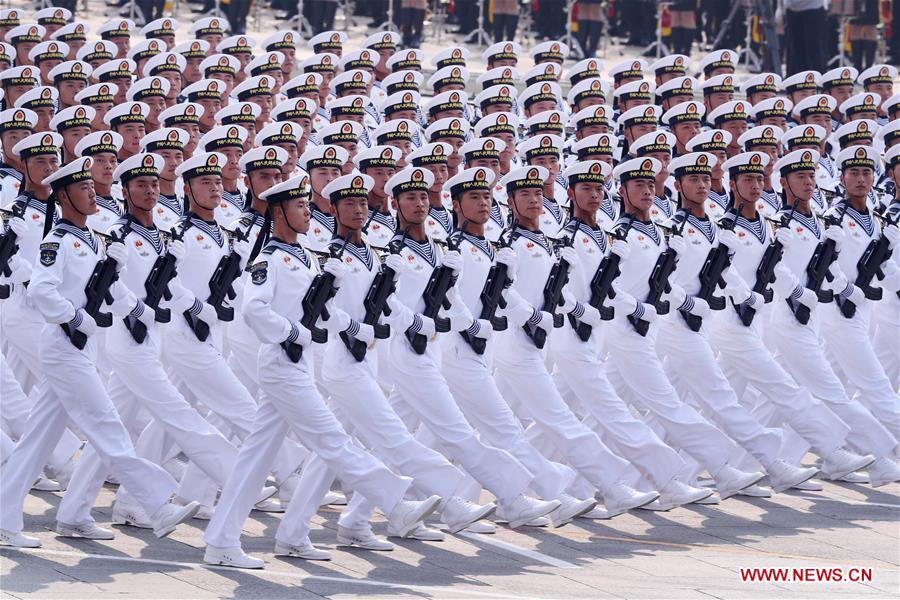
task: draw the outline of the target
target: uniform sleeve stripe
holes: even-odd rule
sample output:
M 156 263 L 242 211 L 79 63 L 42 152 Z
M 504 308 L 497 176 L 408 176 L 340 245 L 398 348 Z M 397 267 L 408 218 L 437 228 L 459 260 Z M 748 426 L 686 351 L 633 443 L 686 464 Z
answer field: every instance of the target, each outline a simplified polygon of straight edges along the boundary
M 637 303 L 636 307 L 634 311 L 630 316 L 636 320 L 640 320 L 643 316 L 645 311 L 642 303 Z
M 580 302 L 576 302 L 575 308 L 569 313 L 578 320 L 584 315 L 585 309 L 584 305 Z
M 192 306 L 189 310 L 190 314 L 191 314 L 195 317 L 199 315 L 202 309 L 202 304 L 199 300 L 195 298 L 194 304 Z
M 143 315 L 144 311 L 144 304 L 141 300 L 137 300 L 136 306 L 134 308 L 130 313 L 130 317 L 131 316 L 135 318 L 138 318 Z
M 358 334 L 360 329 L 359 322 L 352 318 L 350 324 L 346 331 L 349 336 L 354 337 Z
M 795 287 L 790 296 L 790 298 L 794 300 L 798 300 L 802 295 L 803 291 L 803 288 L 799 285 Z
M 533 326 L 537 326 L 541 319 L 541 313 L 537 309 L 533 309 L 533 313 L 531 317 L 526 321 Z
M 292 324 L 290 332 L 287 338 L 288 342 L 292 343 L 296 342 L 296 341 L 299 336 L 299 330 L 296 324 Z
M 472 323 L 466 330 L 466 331 L 470 336 L 477 337 L 480 330 L 480 326 L 476 318 Z
M 76 311 L 74 318 L 68 323 L 72 328 L 76 329 L 82 324 L 83 320 L 82 315 L 80 311 Z

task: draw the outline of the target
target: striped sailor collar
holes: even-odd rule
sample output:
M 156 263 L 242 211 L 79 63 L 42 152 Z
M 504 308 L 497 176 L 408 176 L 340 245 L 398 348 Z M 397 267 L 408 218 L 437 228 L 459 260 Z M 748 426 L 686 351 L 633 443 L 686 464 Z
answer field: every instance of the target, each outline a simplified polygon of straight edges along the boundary
M 614 202 L 610 194 L 604 194 L 604 197 L 599 207 L 602 212 L 607 215 L 610 219 L 614 220 L 616 217 L 616 207 Z
M 441 206 L 438 207 L 430 206 L 428 214 L 439 222 L 444 229 L 449 233 L 452 229 L 452 221 L 450 213 L 445 207 Z
M 459 231 L 459 230 L 452 235 L 459 235 L 464 239 L 483 252 L 490 260 L 494 260 L 494 251 L 490 242 L 484 236 L 476 236 L 465 231 Z
M 780 200 L 777 193 L 772 190 L 764 190 L 761 194 L 760 198 L 765 202 L 771 207 L 777 210 L 781 208 Z
M 641 221 L 637 219 L 633 219 L 631 222 L 631 228 L 637 232 L 637 233 L 645 235 L 651 238 L 655 244 L 659 245 L 661 241 L 661 238 L 659 230 L 655 223 L 651 221 Z
M 713 222 L 707 215 L 702 218 L 699 218 L 692 214 L 687 215 L 687 224 L 692 227 L 702 232 L 711 244 L 716 239 L 716 228 Z
M 265 216 L 254 209 L 251 206 L 244 210 L 240 218 L 241 221 L 245 226 L 251 224 L 256 227 L 262 228 L 265 223 Z
M 671 203 L 667 197 L 654 196 L 653 205 L 662 211 L 667 217 L 671 217 L 673 209 Z
M 179 215 L 183 215 L 183 208 L 181 203 L 176 195 L 169 196 L 161 193 L 159 196 L 159 203 L 163 205 L 167 208 Z
M 848 202 L 845 213 L 847 215 L 863 228 L 867 235 L 872 236 L 874 233 L 874 222 L 871 213 L 867 207 L 863 212 L 858 211 L 854 208 Z
M 329 248 L 337 250 L 343 249 L 365 265 L 371 271 L 374 259 L 373 254 L 368 244 L 363 240 L 360 246 L 350 242 L 345 245 L 342 239 L 335 235 L 329 243 Z
M 520 225 L 518 225 L 515 230 L 516 235 L 523 237 L 532 242 L 535 243 L 545 250 L 548 254 L 552 255 L 552 249 L 548 239 L 542 231 L 538 230 L 533 231 L 525 228 Z M 545 199 L 545 205 L 546 203 L 546 197 Z
M 4 175 L 10 176 L 18 180 L 20 183 L 24 181 L 24 175 L 19 171 L 7 163 L 0 160 L 0 172 Z
M 794 211 L 792 219 L 796 221 L 816 235 L 817 239 L 821 237 L 818 217 L 813 212 L 809 215 L 805 215 L 799 211 Z M 782 212 L 789 212 L 790 209 L 782 208 Z
M 393 216 L 390 212 L 383 212 L 370 208 L 369 207 L 368 217 L 392 230 L 396 229 L 396 222 Z
M 426 236 L 425 240 L 416 240 L 407 236 L 405 242 L 405 246 L 428 262 L 433 267 L 437 265 L 437 256 L 434 247 L 434 242 Z
M 96 201 L 98 205 L 114 213 L 119 216 L 123 216 L 124 212 L 121 206 L 117 200 L 111 196 L 98 195 L 96 197 Z
M 215 240 L 219 247 L 223 247 L 225 240 L 222 231 L 218 224 L 214 221 L 210 222 L 204 220 L 192 213 L 188 213 L 187 218 L 192 226 L 207 234 Z
M 502 212 L 499 204 L 496 199 L 492 199 L 492 204 L 490 214 L 490 218 L 503 228 L 504 225 Z
M 164 250 L 161 237 L 158 228 L 154 225 L 147 227 L 143 225 L 127 216 L 116 221 L 116 227 L 123 226 L 130 220 L 130 231 L 133 232 L 147 240 L 154 248 L 157 254 L 162 254 Z
M 562 209 L 557 201 L 554 199 L 544 196 L 543 202 L 544 208 L 550 212 L 554 219 L 557 223 L 561 223 L 564 217 Z
M 767 229 L 764 221 L 758 213 L 751 220 L 739 214 L 736 219 L 735 224 L 736 227 L 740 227 L 754 234 L 754 235 L 760 243 L 764 243 L 767 237 Z
M 308 255 L 304 249 L 297 243 L 291 244 L 277 238 L 272 237 L 266 245 L 266 248 L 276 248 L 298 259 L 308 268 L 312 265 Z
M 81 228 L 76 226 L 68 220 L 61 219 L 56 223 L 55 230 L 71 234 L 89 245 L 95 253 L 99 253 L 99 244 L 96 238 L 88 228 Z
M 34 197 L 32 192 L 27 191 L 20 194 L 15 201 L 18 205 L 24 203 L 26 208 L 31 208 L 43 214 L 46 214 L 47 203 Z
M 607 245 L 607 237 L 605 231 L 597 224 L 591 226 L 583 221 L 577 220 L 577 229 L 590 239 L 604 252 Z M 575 219 L 570 219 L 566 225 L 564 230 L 570 234 L 574 234 L 576 221 Z
M 720 208 L 725 209 L 728 203 L 728 194 L 724 190 L 720 192 L 710 189 L 708 196 L 710 200 L 717 204 Z
M 244 199 L 243 195 L 239 190 L 233 191 L 223 190 L 222 197 L 223 199 L 241 211 L 245 210 L 244 209 Z

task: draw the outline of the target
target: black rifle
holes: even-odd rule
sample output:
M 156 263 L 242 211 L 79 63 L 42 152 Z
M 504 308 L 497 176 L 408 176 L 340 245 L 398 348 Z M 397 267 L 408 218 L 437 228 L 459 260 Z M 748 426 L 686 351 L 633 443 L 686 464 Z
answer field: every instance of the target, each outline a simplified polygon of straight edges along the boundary
M 613 283 L 620 273 L 619 265 L 622 258 L 617 254 L 609 252 L 601 261 L 590 283 L 591 295 L 588 303 L 599 311 L 602 321 L 613 320 L 615 312 L 613 308 L 605 305 L 606 300 L 615 297 L 615 292 L 612 287 Z M 570 324 L 575 328 L 576 334 L 580 340 L 585 342 L 589 340 L 592 334 L 592 326 L 579 321 L 569 314 Z M 626 226 L 618 229 L 615 234 L 615 239 L 622 240 L 626 239 L 634 219 L 632 215 L 626 214 L 628 220 Z
M 650 288 L 645 303 L 654 305 L 658 314 L 663 315 L 669 312 L 669 302 L 660 300 L 663 294 L 671 291 L 669 280 L 671 273 L 675 270 L 677 263 L 677 252 L 668 246 L 660 255 L 652 271 L 648 282 Z M 637 332 L 642 336 L 646 336 L 649 330 L 649 322 L 631 315 L 627 317 Z M 680 215 L 682 219 L 679 230 L 672 230 L 672 235 L 680 236 L 687 221 L 687 213 L 680 209 L 673 218 L 674 221 Z
M 4 234 L 0 237 L 0 273 L 7 277 L 11 276 L 12 272 L 9 266 L 9 262 L 12 256 L 18 252 L 17 235 L 12 229 L 7 229 Z M 11 218 L 23 217 L 26 210 L 27 205 L 25 202 L 14 205 L 10 215 Z M 0 285 L 0 299 L 7 299 L 10 295 L 11 289 L 8 284 Z
M 714 295 L 718 287 L 724 288 L 725 284 L 722 275 L 730 265 L 733 250 L 720 242 L 717 246 L 711 249 L 699 273 L 700 287 L 697 297 L 706 301 L 712 310 L 723 310 L 726 306 L 725 297 Z M 723 216 L 719 223 L 719 228 L 733 232 L 738 210 L 733 206 Z M 689 328 L 695 332 L 699 331 L 702 325 L 702 318 L 685 310 L 679 310 Z
M 177 274 L 174 256 L 167 252 L 157 258 L 144 284 L 146 295 L 143 302 L 155 311 L 155 321 L 161 323 L 168 323 L 171 319 L 170 310 L 159 306 L 162 299 L 171 300 L 172 295 L 169 289 L 169 283 Z M 124 318 L 126 327 L 135 341 L 140 345 L 146 339 L 147 331 L 146 325 L 138 319 L 129 315 Z M 184 232 L 190 225 L 190 220 L 180 234 L 174 227 L 170 231 L 170 241 L 182 240 Z
M 505 331 L 508 325 L 506 317 L 496 316 L 497 308 L 505 308 L 506 302 L 503 296 L 503 291 L 511 285 L 512 281 L 508 276 L 508 267 L 505 263 L 495 262 L 489 269 L 480 297 L 482 307 L 479 319 L 490 321 L 494 331 Z M 471 335 L 466 331 L 458 332 L 478 355 L 483 355 L 486 349 L 486 339 Z M 510 246 L 515 237 L 515 222 L 513 222 L 505 238 L 501 233 L 500 246 L 501 248 Z
M 881 300 L 883 294 L 882 288 L 871 285 L 874 278 L 883 279 L 882 264 L 891 257 L 892 251 L 888 240 L 883 232 L 878 239 L 871 241 L 861 256 L 857 264 L 857 277 L 854 284 L 861 289 L 868 300 Z M 838 300 L 841 313 L 847 318 L 852 318 L 856 311 L 856 306 L 851 300 Z M 900 215 L 898 210 L 897 219 L 892 220 L 887 216 L 883 217 L 885 221 L 885 226 L 896 225 Z
M 233 286 L 234 281 L 240 276 L 241 270 L 240 264 L 241 258 L 233 248 L 228 254 L 222 257 L 209 281 L 210 293 L 206 302 L 215 309 L 218 320 L 228 322 L 234 319 L 234 308 L 225 304 L 226 299 L 232 300 L 237 296 Z M 188 323 L 198 340 L 204 341 L 208 338 L 210 331 L 209 324 L 191 314 L 187 309 L 183 314 Z M 253 226 L 252 222 L 244 233 L 238 229 L 231 234 L 238 241 L 246 241 Z
M 388 324 L 380 324 L 379 320 L 382 314 L 389 315 L 390 310 L 386 303 L 396 287 L 394 270 L 387 266 L 383 265 L 372 282 L 363 303 L 366 310 L 363 323 L 373 326 L 375 339 L 387 339 L 390 334 L 390 328 Z M 365 358 L 368 346 L 362 341 L 351 337 L 345 332 L 340 333 L 341 338 L 350 352 L 358 362 L 362 362 Z M 391 254 L 398 254 L 403 248 L 410 227 L 406 227 L 400 240 L 392 240 L 388 245 Z
M 562 291 L 568 281 L 570 265 L 565 259 L 560 258 L 551 269 L 543 290 L 543 302 L 541 310 L 552 315 L 554 328 L 562 327 L 564 323 L 564 316 L 555 312 L 562 302 Z M 538 349 L 542 349 L 546 342 L 547 331 L 537 326 L 526 323 L 522 328 Z M 571 247 L 575 238 L 574 234 L 563 242 L 562 247 Z M 581 221 L 575 218 L 576 232 Z
M 756 271 L 756 279 L 752 290 L 762 296 L 766 304 L 773 300 L 773 291 L 769 286 L 775 279 L 774 271 L 777 265 L 782 259 L 784 248 L 780 241 L 774 238 L 764 252 Z M 750 326 L 756 314 L 756 309 L 746 304 L 734 304 L 735 308 L 743 325 Z M 783 214 L 778 227 L 789 227 L 799 201 L 795 199 L 789 214 Z
M 816 293 L 819 303 L 830 303 L 835 298 L 832 291 L 822 289 L 822 283 L 833 280 L 833 276 L 830 272 L 830 267 L 837 258 L 836 244 L 833 240 L 826 238 L 817 245 L 809 262 L 806 269 L 807 279 L 805 287 Z M 808 323 L 810 316 L 810 308 L 800 302 L 789 297 L 786 300 L 798 322 L 802 324 Z M 839 213 L 836 217 L 827 215 L 824 220 L 826 227 L 832 225 L 840 226 L 842 220 L 847 207 L 846 201 L 839 201 L 840 206 Z
M 447 299 L 447 292 L 457 282 L 452 269 L 442 264 L 434 269 L 423 293 L 423 298 L 425 302 L 425 308 L 422 314 L 433 320 L 436 332 L 446 332 L 450 330 L 450 321 L 437 315 L 441 308 L 450 309 L 450 303 Z M 428 340 L 426 336 L 418 333 L 411 333 L 407 330 L 406 335 L 414 351 L 421 356 L 426 350 Z M 455 237 L 451 236 L 448 240 L 448 251 L 457 251 L 462 238 L 461 234 Z M 469 221 L 464 221 L 460 230 L 464 231 Z
M 328 338 L 327 331 L 316 326 L 319 318 L 321 317 L 327 320 L 329 316 L 325 305 L 336 293 L 335 278 L 332 273 L 322 271 L 315 276 L 302 300 L 303 315 L 300 321 L 301 326 L 306 327 L 311 333 L 311 340 L 316 343 L 326 343 Z M 303 346 L 286 340 L 280 344 L 292 362 L 297 363 L 302 358 Z M 343 239 L 343 244 L 339 251 L 330 250 L 331 257 L 340 259 L 353 233 L 351 229 Z
M 96 264 L 85 288 L 86 302 L 83 310 L 93 318 L 98 327 L 104 328 L 112 326 L 112 314 L 101 312 L 104 303 L 112 304 L 113 300 L 109 289 L 118 278 L 117 271 L 118 264 L 116 260 L 108 256 Z M 79 349 L 83 349 L 87 341 L 87 335 L 66 323 L 60 325 L 74 346 Z M 128 219 L 118 234 L 110 237 L 110 243 L 124 243 L 124 240 L 131 228 L 131 219 Z

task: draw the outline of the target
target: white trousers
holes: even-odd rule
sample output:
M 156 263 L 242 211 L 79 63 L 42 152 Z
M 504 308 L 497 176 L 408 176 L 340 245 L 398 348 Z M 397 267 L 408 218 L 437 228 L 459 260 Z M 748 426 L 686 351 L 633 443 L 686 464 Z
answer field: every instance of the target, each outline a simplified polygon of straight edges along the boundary
M 647 478 L 657 490 L 662 489 L 685 468 L 685 464 L 676 451 L 664 443 L 647 424 L 635 417 L 607 379 L 605 372 L 601 332 L 595 327 L 592 336 L 586 343 L 577 338 L 572 328 L 566 323 L 562 330 L 555 331 L 550 343 L 550 353 L 555 365 L 553 376 L 559 390 L 567 388 L 577 399 L 580 406 L 591 419 L 589 426 L 600 435 L 603 441 L 625 458 Z
M 442 370 L 454 398 L 466 417 L 485 441 L 495 447 L 507 449 L 533 476 L 531 487 L 537 495 L 546 500 L 555 499 L 570 486 L 576 474 L 570 467 L 549 460 L 527 441 L 524 429 L 500 393 L 492 375 L 489 358 L 475 353 L 458 333 L 453 332 L 442 336 L 440 341 Z
M 828 350 L 834 358 L 846 380 L 848 388 L 856 389 L 856 398 L 875 415 L 896 439 L 900 439 L 900 399 L 878 358 L 873 347 L 870 329 L 872 303 L 867 301 L 858 306 L 854 318 L 846 319 L 840 312 L 835 302 L 820 306 L 818 312 L 822 319 L 821 331 Z
M 829 362 L 818 336 L 819 321 L 818 306 L 808 324 L 802 325 L 795 318 L 784 302 L 777 302 L 773 309 L 772 319 L 767 328 L 767 338 L 774 349 L 776 360 L 786 368 L 798 384 L 805 387 L 810 394 L 820 399 L 851 428 L 846 439 L 855 451 L 880 458 L 892 454 L 898 445 L 898 439 L 861 403 L 848 397 L 844 387 Z
M 144 408 L 175 442 L 193 463 L 218 485 L 223 484 L 233 468 L 238 451 L 228 440 L 190 405 L 169 380 L 161 364 L 157 339 L 152 335 L 148 336 L 142 345 L 135 342 L 122 324 L 116 323 L 107 336 L 109 351 L 107 355 L 114 372 L 114 377 L 122 386 L 135 405 Z M 94 452 L 84 456 L 77 467 L 68 491 L 60 504 L 57 518 L 64 523 L 79 524 L 90 520 L 90 510 L 106 475 L 102 462 Z M 121 485 L 116 500 L 133 505 L 135 500 L 125 487 Z M 152 460 L 154 456 L 146 456 L 141 453 L 140 438 L 136 447 L 139 456 Z
M 632 469 L 628 463 L 609 449 L 596 433 L 583 424 L 573 413 L 560 395 L 546 366 L 544 353 L 534 347 L 522 331 L 509 330 L 498 335 L 495 360 L 496 368 L 495 379 L 502 394 L 519 412 L 519 416 L 530 420 L 545 433 L 568 463 L 603 494 L 614 484 L 627 476 Z
M 622 398 L 634 402 L 637 409 L 648 411 L 659 426 L 666 431 L 665 441 L 670 445 L 684 451 L 713 476 L 728 463 L 728 458 L 740 452 L 733 441 L 692 407 L 682 400 L 668 379 L 654 347 L 657 323 L 652 324 L 647 337 L 640 336 L 627 321 L 615 319 L 606 333 L 605 340 L 609 352 L 607 360 L 607 376 Z
M 215 513 L 205 532 L 204 539 L 211 546 L 227 548 L 240 546 L 240 531 L 255 501 L 288 430 L 293 430 L 308 448 L 349 486 L 389 514 L 401 499 L 411 483 L 410 479 L 394 474 L 379 460 L 355 444 L 325 404 L 313 380 L 309 358 L 293 364 L 278 345 L 262 345 L 259 355 L 260 402 L 253 430 L 242 445 L 234 471 L 224 487 Z M 298 523 L 302 507 L 292 501 L 275 537 L 286 542 L 300 541 L 289 533 L 308 529 L 308 518 Z
M 850 428 L 830 409 L 822 402 L 812 397 L 808 391 L 799 385 L 775 359 L 760 337 L 760 324 L 755 323 L 748 327 L 742 325 L 735 314 L 722 315 L 713 323 L 712 340 L 719 353 L 719 362 L 732 387 L 739 398 L 743 398 L 747 386 L 751 385 L 759 391 L 763 402 L 773 404 L 782 421 L 788 423 L 810 446 L 820 456 L 825 456 L 844 445 Z
M 875 303 L 872 320 L 874 331 L 872 342 L 876 354 L 895 390 L 900 389 L 900 301 L 894 292 L 884 291 L 885 298 Z
M 40 386 L 40 394 L 28 422 L 25 433 L 5 466 L 0 487 L 0 529 L 17 532 L 23 528 L 22 511 L 25 497 L 63 431 L 69 418 L 83 431 L 110 471 L 123 485 L 130 488 L 147 513 L 153 515 L 169 498 L 177 485 L 174 479 L 162 468 L 137 456 L 127 432 L 99 379 L 93 360 L 96 355 L 96 342 L 90 338 L 84 350 L 76 349 L 58 326 L 47 324 L 38 344 L 44 378 Z

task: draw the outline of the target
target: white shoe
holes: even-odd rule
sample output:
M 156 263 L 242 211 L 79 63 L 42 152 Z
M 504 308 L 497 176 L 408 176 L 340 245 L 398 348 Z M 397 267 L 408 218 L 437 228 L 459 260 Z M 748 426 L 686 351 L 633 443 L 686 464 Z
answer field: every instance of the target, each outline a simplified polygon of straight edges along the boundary
M 838 479 L 838 481 L 849 483 L 862 484 L 870 483 L 870 479 L 867 473 L 863 472 L 852 472 Z
M 442 541 L 446 538 L 441 531 L 437 529 L 427 527 L 423 522 L 418 522 L 415 527 L 404 535 L 401 535 L 398 531 L 393 531 L 389 523 L 387 534 L 388 537 L 397 537 L 410 539 L 414 539 L 422 541 Z
M 214 513 L 214 508 L 206 505 L 201 504 L 197 511 L 192 518 L 199 520 L 207 521 L 211 520 Z M 180 504 L 186 504 L 185 502 Z
M 502 508 L 502 513 L 508 522 L 509 528 L 516 528 L 532 520 L 549 514 L 560 507 L 561 503 L 559 500 L 543 501 L 536 498 L 520 494 L 514 501 Z
M 841 479 L 849 474 L 867 467 L 875 461 L 875 457 L 871 455 L 860 455 L 849 451 L 843 448 L 840 448 L 822 458 L 821 472 L 829 479 Z
M 0 530 L 0 545 L 7 546 L 27 548 L 38 548 L 42 546 L 41 541 L 37 538 L 25 535 L 20 532 L 12 532 L 5 530 Z
M 659 499 L 658 499 L 645 505 L 640 507 L 636 510 L 656 512 L 665 512 L 672 509 L 668 507 L 661 504 Z
M 476 521 L 486 518 L 496 510 L 497 506 L 493 503 L 480 505 L 457 496 L 453 496 L 446 502 L 441 514 L 442 521 L 447 525 L 447 528 L 450 533 L 457 533 Z
M 465 530 L 467 532 L 477 534 L 488 535 L 496 533 L 496 525 L 492 522 L 488 520 L 483 520 L 481 521 L 477 521 L 469 525 Z
M 576 518 L 590 511 L 597 505 L 597 501 L 593 498 L 587 499 L 579 499 L 563 492 L 557 499 L 560 504 L 556 509 L 551 512 L 549 516 L 553 527 L 557 528 L 569 523 Z
M 244 553 L 241 548 L 218 548 L 211 546 L 207 546 L 204 555 L 204 562 L 208 564 L 247 569 L 260 569 L 264 567 L 265 563 L 263 560 L 252 557 Z
M 200 508 L 200 504 L 196 502 L 191 502 L 184 506 L 179 505 L 171 502 L 167 502 L 149 518 L 153 526 L 154 533 L 159 539 L 168 536 L 180 524 L 192 518 Z
M 120 502 L 116 501 L 113 508 L 112 517 L 112 523 L 117 525 L 130 526 L 146 529 L 153 529 L 150 519 L 140 507 L 128 506 Z
M 285 505 L 273 498 L 268 498 L 254 504 L 252 511 L 253 510 L 270 513 L 284 513 L 286 509 Z
M 796 467 L 787 463 L 782 458 L 775 461 L 766 469 L 769 477 L 769 484 L 776 493 L 782 492 L 815 476 L 820 471 L 816 468 L 812 467 Z
M 377 551 L 391 551 L 395 548 L 392 542 L 376 537 L 370 529 L 360 530 L 353 530 L 339 525 L 338 528 L 337 540 L 339 545 L 358 547 L 366 550 Z
M 321 561 L 326 561 L 331 560 L 331 555 L 328 551 L 319 549 L 314 547 L 308 537 L 305 537 L 300 544 L 287 544 L 276 540 L 275 548 L 274 552 L 275 556 L 286 556 L 302 558 L 306 560 Z
M 737 495 L 761 498 L 771 498 L 773 494 L 773 489 L 760 485 L 754 484 L 743 489 L 736 493 Z
M 432 496 L 423 501 L 409 501 L 403 500 L 397 504 L 388 516 L 388 530 L 400 537 L 404 537 L 411 531 L 416 528 L 421 521 L 428 516 L 433 513 L 440 503 L 440 497 L 436 496 Z
M 601 520 L 605 520 L 610 518 L 609 514 L 606 509 L 600 506 L 596 506 L 596 507 L 580 516 L 580 518 L 588 519 Z
M 672 479 L 660 492 L 659 504 L 662 508 L 659 510 L 670 510 L 676 507 L 699 501 L 713 494 L 714 490 L 707 488 L 701 488 L 688 485 L 676 479 Z
M 745 488 L 755 484 L 765 476 L 762 472 L 747 472 L 741 471 L 726 464 L 714 477 L 720 500 L 723 500 L 735 494 Z
M 71 525 L 60 522 L 56 523 L 56 531 L 60 536 L 65 537 L 82 538 L 98 540 L 111 540 L 115 538 L 115 533 L 111 530 L 97 526 L 94 521 L 80 525 Z
M 50 492 L 63 491 L 60 485 L 57 481 L 53 480 L 41 475 L 31 487 L 31 491 L 39 491 Z
M 693 504 L 704 505 L 718 505 L 721 501 L 719 494 L 714 491 L 710 496 L 694 502 Z
M 619 481 L 611 486 L 607 492 L 603 494 L 605 507 L 609 518 L 619 515 L 629 510 L 639 508 L 650 503 L 659 498 L 659 493 L 655 491 L 649 492 L 641 492 L 628 485 L 623 481 Z
M 811 479 L 804 482 L 794 486 L 790 489 L 804 491 L 823 491 L 823 486 L 821 482 L 815 479 Z
M 332 491 L 328 491 L 325 495 L 322 500 L 320 506 L 332 505 L 336 506 L 340 506 L 347 505 L 347 501 L 346 496 L 342 493 Z
M 892 482 L 900 481 L 900 466 L 892 459 L 888 457 L 882 457 L 873 462 L 868 469 L 871 486 L 877 488 Z

